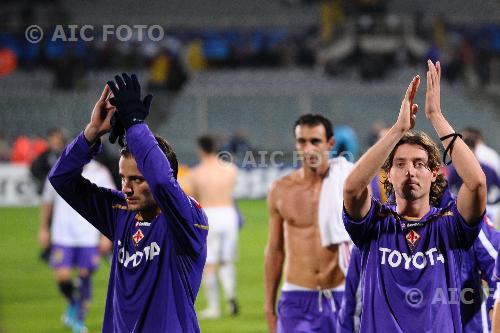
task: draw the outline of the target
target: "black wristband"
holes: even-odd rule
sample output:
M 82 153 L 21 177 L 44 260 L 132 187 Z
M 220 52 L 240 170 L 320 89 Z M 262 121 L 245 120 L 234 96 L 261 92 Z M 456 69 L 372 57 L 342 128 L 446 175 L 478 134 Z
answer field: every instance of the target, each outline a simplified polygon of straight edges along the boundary
M 450 142 L 446 148 L 443 154 L 443 162 L 445 165 L 449 165 L 452 163 L 452 159 L 451 154 L 452 156 L 453 147 L 455 142 L 458 137 L 462 138 L 462 134 L 458 133 L 452 133 L 439 138 L 441 139 L 439 140 L 443 141 L 449 138 L 452 138 Z M 447 154 L 448 155 L 450 156 L 450 159 L 447 163 L 446 158 Z

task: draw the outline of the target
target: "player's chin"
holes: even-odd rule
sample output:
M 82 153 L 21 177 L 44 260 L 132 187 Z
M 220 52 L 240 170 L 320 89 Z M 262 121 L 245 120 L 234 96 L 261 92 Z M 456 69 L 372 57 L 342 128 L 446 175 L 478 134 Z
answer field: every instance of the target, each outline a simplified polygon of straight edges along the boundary
M 137 211 L 141 208 L 140 207 L 138 204 L 134 204 L 128 203 L 127 210 L 133 212 Z

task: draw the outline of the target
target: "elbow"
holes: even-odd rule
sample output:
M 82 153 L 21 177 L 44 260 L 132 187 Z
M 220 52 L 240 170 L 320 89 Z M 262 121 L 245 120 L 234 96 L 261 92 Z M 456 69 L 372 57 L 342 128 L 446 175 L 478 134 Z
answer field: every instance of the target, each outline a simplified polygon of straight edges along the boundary
M 350 177 L 348 177 L 345 181 L 343 187 L 343 195 L 344 199 L 349 198 L 355 197 L 359 192 L 359 189 L 355 186 L 354 182 L 350 180 Z
M 48 177 L 48 180 L 52 186 L 56 189 L 62 186 L 63 182 L 61 177 L 57 174 L 55 166 L 50 170 Z
M 466 185 L 470 191 L 478 193 L 483 193 L 485 196 L 487 192 L 487 186 L 486 177 L 483 171 L 481 170 L 478 174 L 473 181 L 467 182 Z
M 348 180 L 344 183 L 343 192 L 343 197 L 344 201 L 348 201 L 357 200 L 362 197 L 364 196 L 365 192 L 367 192 L 369 188 L 365 187 L 359 188 L 360 187 L 353 183 L 355 182 L 351 182 Z

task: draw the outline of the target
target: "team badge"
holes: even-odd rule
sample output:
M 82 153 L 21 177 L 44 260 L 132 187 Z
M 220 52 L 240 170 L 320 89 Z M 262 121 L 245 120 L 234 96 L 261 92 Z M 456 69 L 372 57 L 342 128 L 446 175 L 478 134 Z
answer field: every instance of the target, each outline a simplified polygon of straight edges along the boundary
M 138 229 L 132 237 L 133 240 L 135 244 L 135 246 L 138 246 L 139 242 L 144 238 L 144 235 L 140 229 Z
M 407 241 L 409 245 L 410 245 L 413 249 L 420 238 L 420 235 L 416 232 L 413 230 L 409 230 L 411 231 L 407 233 L 406 238 Z

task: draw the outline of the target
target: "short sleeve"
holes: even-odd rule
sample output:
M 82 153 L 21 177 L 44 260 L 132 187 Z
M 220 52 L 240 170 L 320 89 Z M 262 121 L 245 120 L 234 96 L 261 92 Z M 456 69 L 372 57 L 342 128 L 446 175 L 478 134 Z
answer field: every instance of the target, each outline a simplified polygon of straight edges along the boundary
M 448 238 L 450 246 L 453 248 L 461 248 L 468 250 L 473 244 L 478 236 L 482 226 L 484 215 L 480 218 L 479 222 L 474 225 L 467 224 L 459 212 L 455 201 L 449 208 L 441 212 L 442 218 L 443 219 L 442 224 L 445 228 L 446 237 Z
M 360 248 L 363 248 L 365 243 L 369 240 L 374 228 L 375 223 L 374 222 L 377 216 L 377 212 L 381 211 L 382 205 L 376 200 L 372 196 L 370 208 L 367 214 L 361 220 L 357 221 L 350 216 L 346 211 L 345 207 L 343 207 L 343 221 L 346 229 L 354 243 L 354 244 Z

